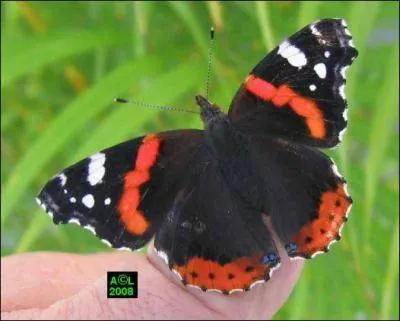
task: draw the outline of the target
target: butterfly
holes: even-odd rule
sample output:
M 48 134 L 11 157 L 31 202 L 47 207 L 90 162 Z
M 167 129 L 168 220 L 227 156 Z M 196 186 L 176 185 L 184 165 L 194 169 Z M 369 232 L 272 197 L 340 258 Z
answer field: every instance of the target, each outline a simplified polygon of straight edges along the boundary
M 91 231 L 105 243 L 114 248 L 134 250 L 142 248 L 154 237 L 155 251 L 185 284 L 207 291 L 217 291 L 225 294 L 249 290 L 256 284 L 269 280 L 273 270 L 279 267 L 280 257 L 270 231 L 263 221 L 264 216 L 268 217 L 275 232 L 290 258 L 311 258 L 320 253 L 326 252 L 331 244 L 339 239 L 353 201 L 346 190 L 346 182 L 331 159 L 318 149 L 338 146 L 347 127 L 347 104 L 345 95 L 346 71 L 358 54 L 345 21 L 341 19 L 323 19 L 310 24 L 285 40 L 256 65 L 241 85 L 233 99 L 227 113 L 201 95 L 195 96 L 204 126 L 203 130 L 187 129 L 148 134 L 103 150 L 67 168 L 47 182 L 37 197 L 37 201 L 56 223 L 76 223 Z

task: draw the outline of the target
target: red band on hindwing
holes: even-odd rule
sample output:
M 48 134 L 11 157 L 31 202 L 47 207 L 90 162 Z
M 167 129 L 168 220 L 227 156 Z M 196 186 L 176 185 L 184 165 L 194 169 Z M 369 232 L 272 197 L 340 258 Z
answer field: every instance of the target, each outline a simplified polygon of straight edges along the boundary
M 318 217 L 303 227 L 297 234 L 292 237 L 291 242 L 294 242 L 298 247 L 295 253 L 302 256 L 310 257 L 315 253 L 321 251 L 327 251 L 329 245 L 336 240 L 340 239 L 340 232 L 341 228 L 347 219 L 347 214 L 352 202 L 350 198 L 345 191 L 344 184 L 340 184 L 336 190 L 331 190 L 326 192 L 321 195 L 320 203 L 318 211 Z
M 254 282 L 262 280 L 267 281 L 269 278 L 270 267 L 260 263 L 261 255 L 255 255 L 251 257 L 241 257 L 229 263 L 221 265 L 217 262 L 209 260 L 206 260 L 200 257 L 193 257 L 184 265 L 180 266 L 176 264 L 173 268 L 182 278 L 186 284 L 197 286 L 203 289 L 217 289 L 224 293 L 228 293 L 235 289 L 248 289 Z
M 245 89 L 257 97 L 266 101 L 270 101 L 277 107 L 282 107 L 286 105 L 290 106 L 294 112 L 300 116 L 304 117 L 308 128 L 313 137 L 319 139 L 324 139 L 326 135 L 326 128 L 322 112 L 320 110 L 317 105 L 312 99 L 300 96 L 287 85 L 282 85 L 278 87 L 273 86 L 272 84 L 264 80 L 253 75 L 249 75 L 245 82 Z
M 123 194 L 118 205 L 118 209 L 123 224 L 128 231 L 136 235 L 142 235 L 148 231 L 150 223 L 145 217 L 143 212 L 138 209 L 140 201 L 140 186 L 147 182 L 150 178 L 150 169 L 155 163 L 159 153 L 161 140 L 158 136 L 150 134 L 144 137 L 138 150 L 134 169 L 126 174 L 124 178 L 124 185 Z

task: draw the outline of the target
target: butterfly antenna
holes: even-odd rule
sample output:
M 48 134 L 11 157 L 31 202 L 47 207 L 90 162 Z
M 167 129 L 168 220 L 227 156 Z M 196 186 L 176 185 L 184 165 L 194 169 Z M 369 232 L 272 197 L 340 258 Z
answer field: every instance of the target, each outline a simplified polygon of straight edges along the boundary
M 155 108 L 165 110 L 174 111 L 178 111 L 190 113 L 199 114 L 199 112 L 183 109 L 169 106 L 165 106 L 150 104 L 145 103 L 141 102 L 133 101 L 122 98 L 116 98 L 115 97 L 114 102 L 124 104 L 133 104 L 144 107 L 149 108 Z
M 211 62 L 212 52 L 214 40 L 214 27 L 211 27 L 210 30 L 210 44 L 208 58 L 208 68 L 207 72 L 206 91 L 206 97 L 208 101 L 209 93 L 209 86 L 211 70 Z

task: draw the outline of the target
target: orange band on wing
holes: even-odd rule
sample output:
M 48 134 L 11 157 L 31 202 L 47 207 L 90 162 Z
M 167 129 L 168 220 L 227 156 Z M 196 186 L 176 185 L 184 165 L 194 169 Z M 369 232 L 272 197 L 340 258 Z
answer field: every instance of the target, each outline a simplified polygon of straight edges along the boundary
M 327 191 L 321 195 L 320 203 L 318 211 L 318 217 L 309 223 L 302 227 L 298 233 L 292 237 L 291 242 L 294 242 L 298 247 L 296 251 L 299 255 L 310 257 L 315 253 L 321 251 L 327 251 L 330 244 L 340 238 L 340 229 L 347 219 L 347 215 L 352 202 L 351 198 L 346 194 L 344 183 L 342 183 L 334 190 Z
M 255 255 L 251 257 L 242 257 L 223 265 L 211 260 L 206 260 L 200 257 L 193 257 L 184 265 L 175 265 L 173 268 L 183 279 L 186 284 L 198 286 L 203 289 L 217 289 L 224 293 L 228 293 L 235 289 L 248 289 L 254 282 L 262 280 L 268 280 L 269 278 L 270 267 L 262 264 L 260 262 L 261 255 Z
M 123 194 L 118 205 L 118 209 L 122 221 L 126 229 L 130 232 L 136 235 L 142 235 L 148 231 L 150 224 L 146 219 L 142 211 L 138 210 L 138 208 L 140 201 L 140 186 L 147 182 L 150 178 L 150 169 L 155 164 L 159 151 L 161 140 L 157 135 L 148 135 L 143 138 L 141 145 L 138 150 L 134 169 L 126 174 L 124 178 L 124 185 Z
M 322 113 L 315 102 L 312 99 L 303 97 L 299 95 L 288 86 L 284 85 L 277 87 L 266 81 L 253 75 L 249 75 L 245 82 L 245 88 L 254 95 L 266 101 L 270 101 L 277 107 L 281 107 L 288 104 L 296 114 L 305 118 L 308 129 L 313 137 L 319 139 L 324 139 L 326 134 L 326 129 Z

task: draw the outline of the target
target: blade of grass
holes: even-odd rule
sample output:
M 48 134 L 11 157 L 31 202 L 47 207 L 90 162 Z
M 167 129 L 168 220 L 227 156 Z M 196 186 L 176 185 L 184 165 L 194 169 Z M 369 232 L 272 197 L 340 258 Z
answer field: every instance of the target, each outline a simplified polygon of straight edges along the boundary
M 391 309 L 393 301 L 398 303 L 398 298 L 392 298 L 395 292 L 399 285 L 398 281 L 399 275 L 399 220 L 397 217 L 397 221 L 395 224 L 395 228 L 392 239 L 391 244 L 392 244 L 388 259 L 386 275 L 384 285 L 382 292 L 381 309 L 380 314 L 380 319 L 383 320 L 396 319 L 396 316 L 391 316 Z
M 118 45 L 127 42 L 127 37 L 122 32 L 109 30 L 91 32 L 82 30 L 78 30 L 62 32 L 55 32 L 50 35 L 28 38 L 2 37 L 1 46 L 2 50 L 1 59 L 2 72 L 1 73 L 1 87 L 2 89 L 10 85 L 19 78 L 34 71 L 54 63 L 65 58 L 101 47 L 106 47 Z
M 374 25 L 374 23 L 378 14 L 380 5 L 376 2 L 367 5 L 363 2 L 355 2 L 350 6 L 348 14 L 346 14 L 346 18 L 350 31 L 353 35 L 355 46 L 360 49 L 366 48 L 368 37 Z M 341 172 L 346 176 L 349 171 L 349 163 L 347 157 L 349 153 L 349 145 L 347 142 L 346 138 L 352 131 L 351 125 L 352 119 L 352 111 L 356 108 L 352 109 L 352 99 L 354 99 L 356 91 L 356 79 L 362 68 L 365 55 L 366 54 L 361 51 L 357 59 L 351 67 L 348 74 L 346 88 L 346 94 L 348 98 L 349 108 L 349 118 L 350 122 L 348 132 L 340 146 L 339 152 Z M 359 269 L 363 266 L 362 257 L 359 244 L 360 238 L 356 233 L 356 231 L 352 226 L 349 230 L 349 240 L 357 269 Z M 362 15 L 363 19 L 358 18 Z
M 316 20 L 317 20 L 320 7 L 321 7 L 322 2 L 320 1 L 303 1 L 299 3 L 298 24 L 298 28 L 300 29 Z
M 200 25 L 197 17 L 191 9 L 190 7 L 190 3 L 186 2 L 178 1 L 169 1 L 170 6 L 187 26 L 192 34 L 204 57 L 207 58 L 208 56 L 208 42 L 205 36 L 206 34 L 208 35 L 210 25 L 206 30 Z
M 364 240 L 368 243 L 371 226 L 373 210 L 377 188 L 379 185 L 380 173 L 388 145 L 391 141 L 390 136 L 398 123 L 398 97 L 399 83 L 398 74 L 394 73 L 393 70 L 398 70 L 399 66 L 398 54 L 399 50 L 399 46 L 395 45 L 387 59 L 386 67 L 381 88 L 377 92 L 377 96 L 375 104 L 378 108 L 376 108 L 371 127 L 370 134 L 370 139 L 368 155 L 365 165 L 366 181 L 365 179 L 364 220 Z
M 302 272 L 301 278 L 296 286 L 295 290 L 291 296 L 290 301 L 289 315 L 288 318 L 290 320 L 298 320 L 305 319 L 306 317 L 307 306 L 309 305 L 310 282 L 309 273 L 309 267 L 305 266 Z
M 38 209 L 39 210 L 34 211 L 32 221 L 28 225 L 27 229 L 23 233 L 16 246 L 15 253 L 19 253 L 29 251 L 32 244 L 42 235 L 43 231 L 49 222 L 50 221 L 48 216 L 44 214 L 42 210 Z
M 169 1 L 168 3 L 173 10 L 184 23 L 188 28 L 192 34 L 195 41 L 200 49 L 204 58 L 208 63 L 208 39 L 205 35 L 209 36 L 209 28 L 212 26 L 208 26 L 205 30 L 201 26 L 198 18 L 190 7 L 190 2 L 174 1 Z M 217 79 L 220 83 L 224 83 L 224 79 L 223 68 L 214 53 L 213 60 L 213 65 Z M 221 89 L 224 93 L 226 100 L 230 99 L 230 94 L 228 90 L 222 85 Z M 204 67 L 204 72 L 205 78 L 207 73 L 207 66 L 205 62 Z M 216 32 L 215 39 L 218 39 L 218 35 Z
M 1 218 L 2 228 L 7 217 L 25 191 L 29 184 L 33 181 L 37 174 L 62 146 L 92 118 L 109 105 L 113 98 L 129 88 L 134 80 L 141 75 L 147 74 L 157 71 L 158 62 L 150 57 L 144 57 L 122 64 L 91 88 L 81 95 L 68 106 L 64 110 L 51 124 L 49 128 L 33 143 L 16 166 L 5 185 L 3 191 L 1 209 L 2 207 Z M 126 81 L 130 79 L 133 81 Z
M 262 39 L 265 47 L 267 51 L 268 52 L 273 50 L 275 45 L 275 40 L 273 34 L 273 29 L 270 23 L 270 20 L 269 3 L 265 1 L 255 1 L 254 4 L 258 22 L 262 36 Z
M 220 2 L 216 1 L 207 1 L 206 3 L 207 5 L 211 20 L 213 21 L 213 25 L 217 30 L 221 30 L 223 27 L 223 21 L 221 12 L 222 10 L 222 6 Z
M 149 2 L 141 1 L 133 1 L 132 6 L 134 15 L 134 19 L 133 32 L 135 38 L 133 44 L 134 42 L 134 54 L 138 56 L 145 54 L 145 38 L 147 31 L 148 21 L 148 17 L 147 15 L 149 7 Z
M 346 15 L 349 28 L 353 36 L 353 41 L 356 47 L 362 49 L 366 48 L 367 41 L 379 12 L 380 6 L 380 1 L 370 2 L 367 4 L 363 1 L 354 1 L 350 7 L 348 15 Z M 357 84 L 356 80 L 363 66 L 364 57 L 366 56 L 366 52 L 360 52 L 359 55 L 349 70 L 348 79 L 346 86 L 346 96 L 349 97 L 349 108 L 348 110 L 350 123 L 352 120 L 352 100 L 355 96 L 356 88 Z M 343 168 L 343 173 L 346 174 L 348 170 L 347 168 L 348 164 L 347 156 L 349 153 L 349 147 L 346 138 L 349 133 L 347 133 L 344 137 L 339 150 L 341 163 L 341 167 Z M 351 132 L 351 122 L 348 130 Z

